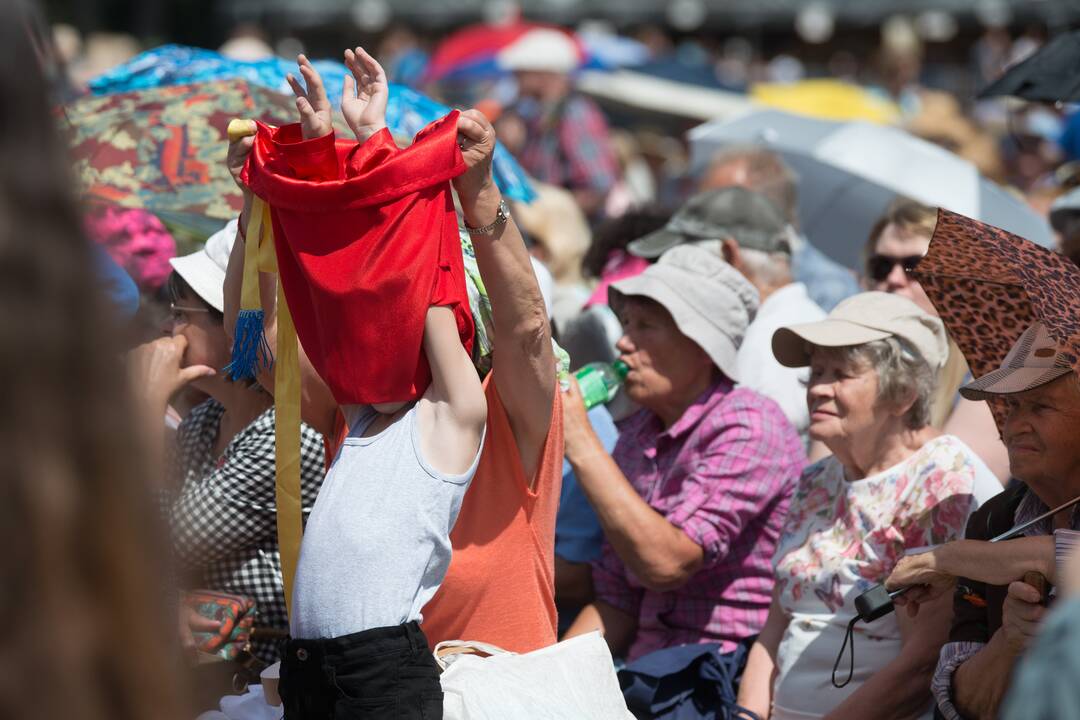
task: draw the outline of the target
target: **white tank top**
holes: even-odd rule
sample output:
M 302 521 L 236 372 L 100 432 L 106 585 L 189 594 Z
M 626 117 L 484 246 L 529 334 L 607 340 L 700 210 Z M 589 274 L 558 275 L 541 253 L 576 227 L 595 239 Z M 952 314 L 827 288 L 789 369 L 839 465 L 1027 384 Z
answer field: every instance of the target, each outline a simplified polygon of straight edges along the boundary
M 462 475 L 445 475 L 432 468 L 422 455 L 417 424 L 416 403 L 402 417 L 373 437 L 360 437 L 379 414 L 368 406 L 343 407 L 350 431 L 329 470 L 307 522 L 294 583 L 291 628 L 293 638 L 310 639 L 338 637 L 368 629 L 398 625 L 415 620 L 422 621 L 421 610 L 441 585 L 452 558 L 449 534 L 457 518 L 463 497 L 478 465 L 483 438 L 470 468 Z

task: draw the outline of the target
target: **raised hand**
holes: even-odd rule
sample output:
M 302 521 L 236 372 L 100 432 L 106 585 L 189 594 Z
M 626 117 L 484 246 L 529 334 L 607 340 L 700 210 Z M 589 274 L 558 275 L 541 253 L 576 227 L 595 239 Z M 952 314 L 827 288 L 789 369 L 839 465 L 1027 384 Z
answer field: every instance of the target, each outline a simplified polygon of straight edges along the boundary
M 385 73 L 379 63 L 358 45 L 355 50 L 347 49 L 344 53 L 345 63 L 352 74 L 345 77 L 341 103 L 342 113 L 347 123 L 354 133 L 358 142 L 363 142 L 376 133 L 386 127 L 385 116 L 389 93 L 388 84 Z
M 480 111 L 473 109 L 462 111 L 458 119 L 458 142 L 467 168 L 466 172 L 454 179 L 455 186 L 464 203 L 469 198 L 475 198 L 480 192 L 493 184 L 491 166 L 492 158 L 495 148 L 496 134 L 492 125 Z
M 292 74 L 287 74 L 287 80 L 296 97 L 296 106 L 300 114 L 303 137 L 307 140 L 326 135 L 333 131 L 332 118 L 332 108 L 320 76 L 303 53 L 297 59 L 299 71 L 305 80 L 306 90 Z

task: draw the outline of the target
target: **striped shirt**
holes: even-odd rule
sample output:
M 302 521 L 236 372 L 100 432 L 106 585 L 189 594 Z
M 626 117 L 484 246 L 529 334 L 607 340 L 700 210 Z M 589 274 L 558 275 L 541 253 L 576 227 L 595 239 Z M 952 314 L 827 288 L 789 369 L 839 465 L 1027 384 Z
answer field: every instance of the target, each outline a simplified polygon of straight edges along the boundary
M 639 619 L 637 635 L 628 655 L 631 660 L 656 650 L 686 643 L 721 642 L 725 652 L 733 649 L 737 642 L 760 631 L 767 617 L 774 582 L 772 560 L 787 511 L 788 503 L 806 459 L 800 437 L 774 401 L 746 388 L 735 389 L 726 378 L 713 385 L 695 401 L 671 427 L 665 430 L 659 417 L 644 409 L 620 424 L 620 436 L 612 456 L 640 496 L 673 525 L 680 528 L 704 550 L 704 564 L 697 574 L 676 591 L 659 592 L 646 589 L 627 569 L 609 542 L 604 544 L 601 559 L 592 566 L 597 598 Z

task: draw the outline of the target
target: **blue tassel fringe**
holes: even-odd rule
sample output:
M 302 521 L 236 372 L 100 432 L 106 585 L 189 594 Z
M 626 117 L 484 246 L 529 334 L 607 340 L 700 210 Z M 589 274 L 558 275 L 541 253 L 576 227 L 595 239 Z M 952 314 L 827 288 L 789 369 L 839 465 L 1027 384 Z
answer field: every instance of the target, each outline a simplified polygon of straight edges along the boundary
M 242 310 L 238 313 L 231 362 L 224 370 L 227 377 L 234 381 L 247 379 L 254 380 L 259 370 L 271 367 L 273 360 L 272 353 L 265 336 L 264 325 L 264 311 L 260 310 Z

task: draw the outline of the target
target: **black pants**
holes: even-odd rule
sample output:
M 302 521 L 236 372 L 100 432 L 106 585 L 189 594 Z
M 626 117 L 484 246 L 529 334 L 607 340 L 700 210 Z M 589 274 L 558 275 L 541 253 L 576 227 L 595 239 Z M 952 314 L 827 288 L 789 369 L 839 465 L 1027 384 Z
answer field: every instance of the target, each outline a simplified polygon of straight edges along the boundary
M 279 689 L 283 702 L 285 720 L 441 720 L 443 698 L 439 678 L 439 669 L 430 651 L 426 638 L 415 621 L 404 625 L 373 629 L 336 638 L 313 640 L 287 640 L 283 652 Z

